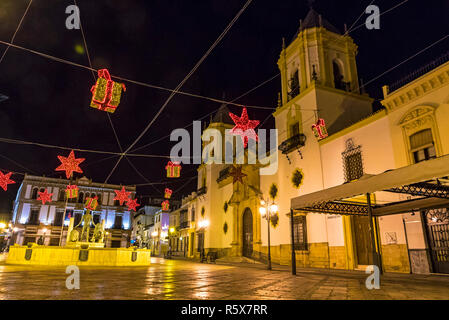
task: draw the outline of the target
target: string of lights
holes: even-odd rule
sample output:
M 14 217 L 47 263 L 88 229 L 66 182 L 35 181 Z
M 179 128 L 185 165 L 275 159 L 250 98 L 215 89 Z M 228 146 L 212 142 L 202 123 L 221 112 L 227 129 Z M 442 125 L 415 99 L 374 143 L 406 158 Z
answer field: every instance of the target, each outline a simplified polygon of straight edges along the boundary
M 193 74 L 199 67 L 202 63 L 210 54 L 213 50 L 221 41 L 252 1 L 253 0 L 248 0 L 228 25 L 225 29 L 191 70 L 178 85 L 175 89 L 170 95 L 153 118 L 144 129 L 141 133 L 129 147 L 125 151 L 120 157 L 108 176 L 105 181 L 105 184 L 112 174 L 113 174 L 121 160 L 138 142 L 143 137 L 166 107 L 175 95 L 176 91 L 180 90 L 185 83 Z

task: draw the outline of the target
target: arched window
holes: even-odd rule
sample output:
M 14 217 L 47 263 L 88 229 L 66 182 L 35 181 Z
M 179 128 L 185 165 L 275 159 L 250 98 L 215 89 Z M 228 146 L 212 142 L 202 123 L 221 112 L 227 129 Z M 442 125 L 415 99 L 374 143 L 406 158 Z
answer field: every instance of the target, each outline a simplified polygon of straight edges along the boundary
M 297 96 L 300 92 L 299 73 L 298 69 L 296 69 L 291 75 L 289 80 L 288 81 L 288 100 L 290 100 Z
M 43 192 L 45 192 L 45 188 L 41 188 L 39 191 L 42 193 Z
M 84 194 L 85 193 L 81 192 L 80 191 L 78 199 L 78 203 L 83 203 L 84 199 Z
M 348 91 L 350 90 L 349 86 L 349 82 L 344 82 L 344 77 L 341 64 L 336 60 L 333 60 L 332 65 L 333 65 L 333 69 L 334 83 L 336 89 L 338 89 Z
M 32 194 L 31 198 L 33 199 L 37 199 L 38 192 L 38 188 L 34 188 L 32 192 Z

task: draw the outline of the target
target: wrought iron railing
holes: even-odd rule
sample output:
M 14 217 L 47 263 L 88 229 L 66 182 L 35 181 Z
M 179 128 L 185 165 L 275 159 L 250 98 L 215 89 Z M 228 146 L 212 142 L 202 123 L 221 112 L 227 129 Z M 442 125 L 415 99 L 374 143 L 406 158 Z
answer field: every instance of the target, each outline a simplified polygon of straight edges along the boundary
M 392 92 L 400 88 L 406 84 L 414 80 L 443 64 L 449 61 L 449 51 L 448 51 L 436 59 L 420 68 L 412 72 L 406 76 L 399 80 L 393 83 L 389 86 L 389 92 Z
M 206 194 L 207 190 L 207 188 L 208 187 L 205 186 L 201 187 L 201 188 L 197 190 L 197 196 L 199 196 L 205 194 Z
M 294 150 L 299 148 L 305 146 L 306 136 L 303 134 L 297 134 L 286 140 L 280 144 L 278 148 L 283 154 L 287 154 Z
M 231 166 L 229 166 L 223 169 L 219 172 L 219 176 L 217 180 L 217 182 L 220 182 L 230 176 L 230 172 Z
M 184 221 L 180 223 L 180 229 L 184 229 L 189 228 L 189 223 L 188 221 Z

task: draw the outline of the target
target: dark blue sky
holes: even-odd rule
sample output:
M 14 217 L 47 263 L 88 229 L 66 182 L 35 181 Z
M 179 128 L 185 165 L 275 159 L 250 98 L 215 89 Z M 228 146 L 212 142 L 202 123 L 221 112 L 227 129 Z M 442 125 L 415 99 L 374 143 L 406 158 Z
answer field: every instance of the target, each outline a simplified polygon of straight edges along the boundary
M 77 0 L 94 68 L 108 68 L 113 75 L 174 89 L 210 46 L 246 1 L 242 0 L 219 1 Z M 11 98 L 0 103 L 0 138 L 20 139 L 63 146 L 119 152 L 107 115 L 89 107 L 93 78 L 90 71 L 49 60 L 11 47 L 0 67 L 0 92 Z M 184 86 L 183 91 L 219 98 L 224 94 L 229 101 L 278 73 L 277 64 L 283 36 L 290 41 L 308 10 L 308 0 L 288 0 L 276 1 L 254 0 L 223 40 Z M 350 34 L 359 46 L 358 64 L 359 75 L 366 82 L 392 67 L 447 34 L 449 30 L 449 1 L 441 0 L 424 1 L 411 0 L 381 17 L 381 30 L 371 31 L 361 27 Z M 40 0 L 33 3 L 15 40 L 16 44 L 88 66 L 87 56 L 76 52 L 75 47 L 83 43 L 80 31 L 65 29 L 65 8 L 74 2 L 67 0 Z M 117 111 L 111 116 L 124 150 L 131 144 L 157 112 L 168 96 L 166 92 L 126 83 L 127 90 Z M 137 146 L 145 144 L 167 135 L 175 128 L 183 127 L 219 107 L 218 103 L 177 95 Z M 54 170 L 59 164 L 57 154 L 67 155 L 68 151 L 31 146 L 0 143 L 0 154 L 22 164 L 27 170 L 0 156 L 0 168 L 14 171 L 59 176 Z M 372 0 L 316 0 L 313 8 L 342 31 L 344 23 L 351 25 Z M 381 98 L 381 86 L 395 81 L 447 51 L 449 43 L 447 39 L 434 47 L 369 85 L 366 90 L 376 99 Z M 27 5 L 29 0 L 2 0 L 0 4 L 0 40 L 9 41 Z M 96 162 L 108 156 L 78 152 L 77 156 L 86 158 L 83 168 L 85 175 L 97 181 L 105 181 L 117 158 Z M 277 79 L 238 101 L 248 105 L 275 106 L 281 82 Z M 133 164 L 151 181 L 165 181 L 165 159 L 131 158 Z M 123 160 L 109 181 L 113 183 L 136 184 L 146 182 Z M 175 198 L 195 190 L 195 179 L 182 190 L 176 190 L 197 172 L 194 166 L 184 166 L 181 180 L 173 186 Z M 8 210 L 22 178 L 16 174 L 12 177 L 19 184 L 9 187 L 8 193 L 0 192 L 0 210 Z M 172 144 L 168 138 L 139 151 L 143 153 L 168 155 Z M 138 194 L 162 196 L 164 185 L 158 185 L 155 189 L 151 187 L 138 188 Z M 382 12 L 401 2 L 401 0 L 375 0 Z M 269 111 L 249 109 L 249 117 L 262 120 L 269 116 Z M 274 126 L 272 118 L 264 124 L 266 128 Z M 240 114 L 240 107 L 230 107 L 231 111 Z M 6 48 L 0 45 L 0 54 Z

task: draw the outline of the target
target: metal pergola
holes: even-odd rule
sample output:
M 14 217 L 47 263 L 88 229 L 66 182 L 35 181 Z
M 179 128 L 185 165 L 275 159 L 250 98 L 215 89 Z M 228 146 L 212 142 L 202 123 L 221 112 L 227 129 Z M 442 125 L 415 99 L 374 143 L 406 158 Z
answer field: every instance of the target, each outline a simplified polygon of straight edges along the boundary
M 291 223 L 292 273 L 296 275 L 296 260 L 294 248 L 293 221 L 294 214 L 300 212 L 310 212 L 328 214 L 363 216 L 369 217 L 373 259 L 374 264 L 382 271 L 380 252 L 376 246 L 374 231 L 373 218 L 381 216 L 412 212 L 449 207 L 449 154 L 438 158 L 425 161 L 415 164 L 388 171 L 375 175 L 365 175 L 358 180 L 308 194 L 291 199 L 291 210 L 290 219 Z M 376 193 L 397 194 L 406 194 L 408 199 L 402 200 L 395 199 L 383 204 L 372 203 L 371 195 Z M 359 201 L 361 196 L 366 197 L 363 202 Z

